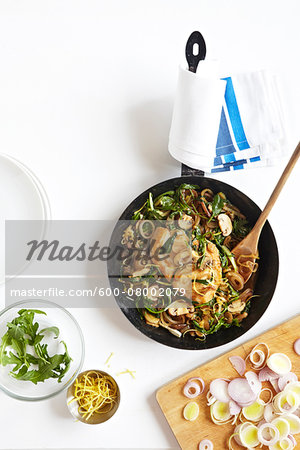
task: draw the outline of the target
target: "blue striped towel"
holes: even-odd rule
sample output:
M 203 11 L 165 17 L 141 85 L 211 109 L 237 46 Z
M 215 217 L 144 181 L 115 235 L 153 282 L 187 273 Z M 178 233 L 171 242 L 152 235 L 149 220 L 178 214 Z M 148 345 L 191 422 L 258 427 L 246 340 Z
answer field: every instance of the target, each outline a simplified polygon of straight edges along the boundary
M 264 71 L 224 78 L 226 82 L 224 101 L 222 109 L 219 131 L 216 147 L 216 155 L 214 161 L 214 165 L 211 169 L 211 173 L 242 169 L 275 164 L 276 160 L 285 154 L 285 131 L 284 118 L 278 86 L 276 78 Z M 239 104 L 243 104 L 243 117 L 241 113 Z M 238 103 L 235 88 L 240 95 Z M 256 88 L 258 92 L 254 93 Z
M 203 111 L 201 111 L 201 121 L 197 121 L 197 115 L 200 108 L 207 108 L 207 104 L 199 102 L 195 105 L 185 105 L 184 101 L 193 103 L 195 93 L 203 96 L 203 91 L 188 92 L 187 99 L 182 94 L 179 106 L 187 109 L 185 115 L 190 119 L 186 126 L 182 126 L 181 122 L 177 121 L 177 126 L 180 130 L 178 134 L 174 129 L 174 119 L 171 128 L 169 144 L 169 151 L 175 158 L 191 167 L 197 168 L 212 173 L 223 172 L 270 165 L 274 165 L 279 158 L 284 156 L 286 148 L 285 121 L 277 78 L 266 71 L 257 71 L 223 78 L 219 81 L 226 84 L 222 98 L 219 115 L 212 115 L 207 119 L 207 123 L 203 123 Z M 200 139 L 194 129 L 197 125 L 204 134 L 213 121 L 219 120 L 219 126 L 213 151 L 213 145 L 207 146 L 200 143 Z M 189 79 L 180 87 L 187 91 Z M 181 116 L 181 121 L 185 118 Z

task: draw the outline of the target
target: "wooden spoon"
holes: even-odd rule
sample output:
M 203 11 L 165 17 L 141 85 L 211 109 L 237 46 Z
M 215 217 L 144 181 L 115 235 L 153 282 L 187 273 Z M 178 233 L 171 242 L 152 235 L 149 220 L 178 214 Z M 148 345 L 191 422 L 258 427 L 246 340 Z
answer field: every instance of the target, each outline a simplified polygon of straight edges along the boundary
M 296 163 L 300 154 L 300 142 L 299 142 L 287 165 L 278 182 L 265 207 L 261 213 L 255 225 L 251 231 L 232 251 L 235 257 L 237 261 L 238 268 L 240 273 L 243 277 L 245 282 L 250 278 L 255 263 L 255 259 L 258 255 L 258 243 L 261 232 L 270 212 L 274 205 L 283 187 Z

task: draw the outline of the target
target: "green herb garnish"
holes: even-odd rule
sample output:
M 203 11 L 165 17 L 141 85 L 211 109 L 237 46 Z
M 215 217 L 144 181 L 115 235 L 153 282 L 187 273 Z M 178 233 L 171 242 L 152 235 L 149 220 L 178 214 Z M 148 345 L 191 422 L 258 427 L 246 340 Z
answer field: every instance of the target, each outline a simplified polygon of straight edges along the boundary
M 210 219 L 207 221 L 209 222 L 221 212 L 225 202 L 224 203 L 224 199 L 218 194 L 216 194 L 213 199 L 212 206 L 212 213 Z
M 46 332 L 54 335 L 53 339 L 57 339 L 59 335 L 59 331 L 58 327 L 48 327 L 43 329 L 38 332 L 39 326 L 38 322 L 34 322 L 34 318 L 35 314 L 47 314 L 43 311 L 30 309 L 23 309 L 18 312 L 18 316 L 11 321 L 7 323 L 8 330 L 2 338 L 0 348 L 0 363 L 3 367 L 9 364 L 15 365 L 10 373 L 15 379 L 31 381 L 36 384 L 50 378 L 57 378 L 60 383 L 65 374 L 69 369 L 72 359 L 68 353 L 67 347 L 64 341 L 61 341 L 65 349 L 65 353 L 50 356 L 48 352 L 48 345 L 42 342 Z

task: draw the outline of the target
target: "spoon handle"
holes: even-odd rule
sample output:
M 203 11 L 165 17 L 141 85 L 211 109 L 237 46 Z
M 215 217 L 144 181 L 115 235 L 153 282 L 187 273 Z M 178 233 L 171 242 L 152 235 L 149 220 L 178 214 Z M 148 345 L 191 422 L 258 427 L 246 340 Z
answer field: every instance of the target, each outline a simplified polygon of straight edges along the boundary
M 273 207 L 282 189 L 286 182 L 296 163 L 300 155 L 300 142 L 299 142 L 288 163 L 277 184 L 266 205 L 255 225 L 252 231 L 260 232 L 265 223 L 271 210 Z

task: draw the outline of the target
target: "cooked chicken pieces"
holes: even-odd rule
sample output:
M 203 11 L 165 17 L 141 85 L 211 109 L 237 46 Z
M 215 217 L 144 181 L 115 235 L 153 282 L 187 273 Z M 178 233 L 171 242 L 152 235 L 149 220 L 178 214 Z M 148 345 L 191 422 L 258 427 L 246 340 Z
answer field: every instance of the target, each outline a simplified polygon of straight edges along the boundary
M 206 248 L 206 252 L 204 260 L 201 265 L 201 267 L 197 269 L 193 268 L 191 264 L 177 270 L 174 276 L 173 286 L 174 288 L 185 289 L 186 296 L 190 299 L 192 295 L 192 300 L 201 304 L 208 302 L 213 298 L 221 282 L 222 276 L 222 269 L 218 249 L 213 243 L 209 242 Z
M 156 264 L 163 275 L 169 282 L 174 277 L 173 283 L 173 288 L 184 289 L 186 298 L 192 298 L 192 300 L 201 304 L 208 302 L 213 298 L 221 282 L 222 276 L 222 268 L 218 250 L 214 243 L 208 242 L 206 246 L 206 250 L 204 259 L 200 267 L 196 269 L 194 264 L 192 264 L 192 252 L 189 238 L 183 230 L 174 230 L 170 232 L 167 228 L 157 227 L 152 237 L 154 242 L 151 253 L 153 262 Z M 165 257 L 159 254 L 160 250 L 175 233 L 176 233 L 172 246 L 170 254 Z M 182 261 L 180 255 L 185 259 Z
M 169 281 L 171 280 L 181 260 L 180 256 L 182 253 L 185 262 L 189 261 L 189 256 L 188 252 L 190 248 L 189 238 L 183 230 L 173 230 L 171 232 L 165 228 L 161 227 L 157 227 L 152 237 L 154 242 L 151 253 L 153 262 L 159 267 L 159 269 L 166 279 Z M 176 234 L 172 243 L 171 252 L 167 256 L 159 253 L 160 249 L 165 245 L 169 238 L 171 238 Z M 190 253 L 190 262 L 192 257 Z

